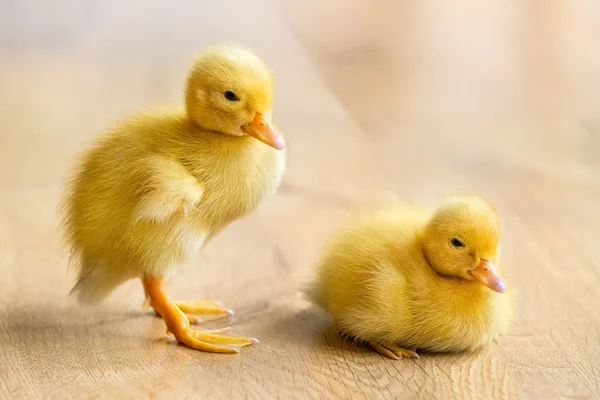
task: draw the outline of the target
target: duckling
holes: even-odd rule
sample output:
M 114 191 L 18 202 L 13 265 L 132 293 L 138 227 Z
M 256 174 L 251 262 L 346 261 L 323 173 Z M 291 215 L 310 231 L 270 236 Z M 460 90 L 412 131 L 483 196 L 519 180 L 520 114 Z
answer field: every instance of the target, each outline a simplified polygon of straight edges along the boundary
M 334 325 L 341 334 L 369 343 L 374 350 L 390 358 L 419 358 L 416 351 L 447 352 L 474 351 L 508 331 L 512 318 L 512 302 L 510 294 L 506 292 L 506 283 L 497 266 L 501 228 L 498 213 L 488 202 L 476 196 L 454 196 L 447 199 L 433 212 L 412 205 L 396 204 L 378 209 L 364 215 L 351 226 L 341 231 L 327 247 L 316 269 L 316 277 L 307 289 L 308 298 L 331 315 Z
M 192 330 L 189 322 L 197 322 L 191 315 L 213 314 L 225 316 L 232 312 L 216 301 L 173 302 L 165 292 L 165 275 L 175 270 L 206 245 L 212 237 L 233 221 L 247 215 L 278 188 L 285 170 L 285 140 L 271 123 L 273 100 L 273 76 L 265 62 L 248 49 L 230 44 L 207 47 L 200 52 L 189 73 L 185 94 L 185 109 L 180 111 L 151 111 L 137 115 L 102 135 L 82 156 L 74 172 L 63 201 L 65 235 L 77 268 L 77 280 L 71 293 L 84 303 L 96 303 L 104 299 L 119 285 L 131 279 L 141 278 L 147 301 L 164 320 L 168 333 L 172 333 L 178 342 L 198 350 L 222 353 L 238 353 L 240 348 L 258 342 L 252 338 L 227 336 L 216 332 Z

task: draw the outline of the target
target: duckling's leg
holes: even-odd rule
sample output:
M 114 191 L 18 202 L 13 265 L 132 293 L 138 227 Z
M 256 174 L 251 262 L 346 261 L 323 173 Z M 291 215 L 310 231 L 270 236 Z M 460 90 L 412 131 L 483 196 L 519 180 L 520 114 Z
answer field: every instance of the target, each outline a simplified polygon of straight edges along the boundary
M 381 354 L 385 356 L 393 359 L 398 360 L 402 358 L 419 358 L 418 354 L 414 351 L 404 349 L 394 345 L 384 345 L 380 343 L 376 342 L 370 342 L 371 347 L 376 351 Z
M 167 333 L 171 333 L 176 337 L 177 341 L 194 349 L 210 352 L 225 353 L 238 353 L 240 348 L 259 342 L 253 338 L 225 336 L 218 333 L 227 332 L 228 328 L 214 331 L 199 331 L 190 329 L 190 323 L 188 318 L 168 296 L 164 289 L 163 279 L 146 275 L 143 279 L 144 288 L 150 305 L 161 315 L 167 326 Z

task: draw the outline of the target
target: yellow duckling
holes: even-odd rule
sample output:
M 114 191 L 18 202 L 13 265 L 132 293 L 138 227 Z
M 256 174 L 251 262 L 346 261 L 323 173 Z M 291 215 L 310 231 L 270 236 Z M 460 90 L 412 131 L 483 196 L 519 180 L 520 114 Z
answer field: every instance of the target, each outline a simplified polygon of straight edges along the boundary
M 473 351 L 508 331 L 512 316 L 512 302 L 509 294 L 502 294 L 507 286 L 496 266 L 501 223 L 494 208 L 478 197 L 453 197 L 448 199 L 433 213 L 410 205 L 397 205 L 381 209 L 364 216 L 358 223 L 341 232 L 328 247 L 317 269 L 316 279 L 307 292 L 311 300 L 330 314 L 338 330 L 343 334 L 369 343 L 378 352 L 391 358 L 418 357 L 416 350 L 439 352 Z
M 148 302 L 163 317 L 168 329 L 179 342 L 198 350 L 225 353 L 238 353 L 238 348 L 257 342 L 251 338 L 226 336 L 211 332 L 192 330 L 187 314 L 227 314 L 231 311 L 212 301 L 172 302 L 164 291 L 163 277 L 197 252 L 218 232 L 232 221 L 253 211 L 263 199 L 275 192 L 281 181 L 285 168 L 285 142 L 270 123 L 273 101 L 273 77 L 265 62 L 245 48 L 229 45 L 206 48 L 201 51 L 189 74 L 185 95 L 185 110 L 174 112 L 149 112 L 129 120 L 102 136 L 82 157 L 63 203 L 66 235 L 78 267 L 77 281 L 71 292 L 82 302 L 93 303 L 102 300 L 119 284 L 136 277 L 142 280 Z

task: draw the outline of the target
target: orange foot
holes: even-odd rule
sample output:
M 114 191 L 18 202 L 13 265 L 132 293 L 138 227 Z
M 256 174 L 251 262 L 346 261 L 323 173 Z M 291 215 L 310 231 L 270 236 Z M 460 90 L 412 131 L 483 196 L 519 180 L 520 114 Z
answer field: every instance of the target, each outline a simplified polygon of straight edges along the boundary
M 384 345 L 380 343 L 376 342 L 370 342 L 371 347 L 376 351 L 381 354 L 385 356 L 393 359 L 398 360 L 402 358 L 419 358 L 418 354 L 414 351 L 408 350 L 392 345 Z
M 174 303 L 167 295 L 164 289 L 164 284 L 161 278 L 147 276 L 142 279 L 148 302 L 164 320 L 167 326 L 167 333 L 173 334 L 178 342 L 197 350 L 220 353 L 239 353 L 239 349 L 259 342 L 254 338 L 239 337 L 220 335 L 230 330 L 228 328 L 209 331 L 190 330 L 190 320 L 186 313 L 195 314 L 214 314 L 226 316 L 231 314 L 231 310 L 222 307 L 220 303 L 209 301 Z
M 206 301 L 175 301 L 174 303 L 187 317 L 191 324 L 199 324 L 203 322 L 216 320 L 228 317 L 234 314 L 233 310 L 224 307 L 222 302 L 205 300 Z M 146 291 L 146 298 L 143 305 L 144 309 L 152 306 L 150 297 Z M 198 318 L 197 315 L 209 315 L 212 317 L 206 318 Z M 161 314 L 153 307 L 159 316 Z

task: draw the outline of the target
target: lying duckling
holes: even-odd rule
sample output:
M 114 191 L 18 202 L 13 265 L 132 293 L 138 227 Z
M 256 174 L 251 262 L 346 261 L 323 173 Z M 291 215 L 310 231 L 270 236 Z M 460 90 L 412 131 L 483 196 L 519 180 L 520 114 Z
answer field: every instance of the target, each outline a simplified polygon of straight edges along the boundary
M 512 302 L 509 295 L 505 294 L 506 284 L 497 267 L 500 221 L 495 209 L 482 199 L 475 197 L 453 197 L 448 199 L 433 213 L 408 205 L 398 205 L 381 209 L 364 216 L 358 223 L 341 232 L 327 248 L 317 270 L 316 278 L 308 291 L 311 300 L 330 314 L 338 331 L 343 334 L 370 343 L 375 350 L 389 358 L 418 357 L 416 350 L 439 352 L 473 351 L 508 331 L 512 316 Z
M 273 76 L 264 61 L 245 48 L 227 45 L 207 48 L 200 52 L 189 74 L 185 95 L 186 109 L 175 112 L 150 111 L 124 122 L 98 139 L 93 147 L 83 155 L 64 202 L 64 223 L 73 254 L 78 261 L 78 278 L 72 291 L 82 302 L 93 303 L 102 300 L 118 285 L 130 279 L 141 278 L 148 301 L 163 318 L 169 330 L 180 343 L 199 350 L 224 353 L 238 353 L 238 348 L 257 342 L 251 338 L 225 336 L 191 329 L 188 314 L 227 314 L 231 311 L 214 301 L 174 302 L 166 294 L 163 280 L 165 275 L 185 262 L 204 246 L 212 237 L 231 222 L 251 212 L 279 186 L 285 169 L 285 141 L 271 124 L 273 97 Z

